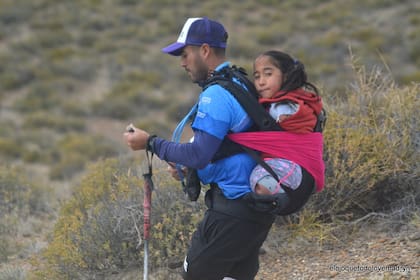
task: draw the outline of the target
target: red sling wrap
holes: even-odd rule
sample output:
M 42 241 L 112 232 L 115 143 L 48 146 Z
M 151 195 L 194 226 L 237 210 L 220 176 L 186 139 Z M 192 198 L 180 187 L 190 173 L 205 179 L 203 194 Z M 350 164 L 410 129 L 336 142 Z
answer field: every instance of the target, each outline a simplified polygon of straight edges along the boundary
M 232 141 L 255 150 L 262 152 L 263 158 L 283 158 L 295 162 L 308 171 L 314 178 L 317 192 L 321 191 L 324 187 L 325 179 L 325 165 L 323 159 L 323 138 L 322 133 L 316 132 L 303 134 L 284 131 L 259 131 L 257 132 L 246 132 L 229 134 L 228 136 Z

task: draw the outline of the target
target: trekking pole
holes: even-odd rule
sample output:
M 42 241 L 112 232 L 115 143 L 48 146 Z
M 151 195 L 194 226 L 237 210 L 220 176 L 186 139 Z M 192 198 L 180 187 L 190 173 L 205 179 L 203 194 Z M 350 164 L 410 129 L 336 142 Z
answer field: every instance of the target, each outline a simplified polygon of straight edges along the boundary
M 144 237 L 144 267 L 143 280 L 148 280 L 148 256 L 149 258 L 148 249 L 148 243 L 150 236 L 150 230 L 151 224 L 150 220 L 151 210 L 151 203 L 153 186 L 152 175 L 152 164 L 153 152 L 149 158 L 149 153 L 150 152 L 146 151 L 146 155 L 148 163 L 148 173 L 143 173 L 144 181 L 144 192 L 143 209 L 144 223 L 143 227 L 144 233 L 143 231 Z

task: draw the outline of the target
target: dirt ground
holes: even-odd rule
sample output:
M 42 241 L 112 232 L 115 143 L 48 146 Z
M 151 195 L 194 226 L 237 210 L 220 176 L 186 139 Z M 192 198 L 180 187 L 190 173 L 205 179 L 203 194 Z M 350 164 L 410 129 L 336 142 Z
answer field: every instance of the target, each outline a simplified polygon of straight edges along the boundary
M 255 280 L 276 280 L 289 279 L 298 280 L 343 279 L 347 280 L 358 279 L 375 279 L 387 280 L 396 279 L 400 280 L 407 279 L 420 279 L 420 233 L 418 225 L 414 227 L 406 226 L 396 232 L 391 230 L 386 232 L 382 229 L 378 230 L 374 225 L 368 225 L 354 233 L 343 237 L 338 236 L 334 241 L 327 244 L 311 243 L 307 241 L 297 239 L 286 245 L 281 245 L 275 249 L 269 244 L 264 246 L 265 252 L 261 256 L 260 270 Z
M 389 226 L 382 223 L 371 223 L 367 222 L 362 225 L 358 224 L 351 225 L 334 233 L 334 239 L 326 238 L 322 245 L 318 240 L 310 241 L 306 238 L 292 237 L 290 242 L 283 242 L 284 238 L 269 237 L 264 245 L 260 258 L 260 269 L 255 280 L 394 280 L 420 280 L 420 227 L 418 223 L 409 225 Z M 182 267 L 178 266 L 172 270 L 163 269 L 150 275 L 149 280 L 181 280 L 180 271 Z M 126 280 L 141 279 L 142 271 L 138 269 L 121 274 L 109 275 L 102 280 Z M 287 235 L 291 233 L 286 233 L 280 229 L 279 231 L 270 233 Z

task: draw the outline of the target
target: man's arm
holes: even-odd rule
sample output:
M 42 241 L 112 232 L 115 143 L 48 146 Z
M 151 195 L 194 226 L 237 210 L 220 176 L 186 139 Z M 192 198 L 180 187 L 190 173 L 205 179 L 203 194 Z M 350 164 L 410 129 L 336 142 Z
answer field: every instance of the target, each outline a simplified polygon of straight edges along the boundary
M 153 150 L 160 159 L 170 162 L 174 162 L 189 167 L 201 169 L 208 165 L 222 142 L 219 138 L 200 130 L 196 130 L 194 133 L 194 140 L 190 143 L 177 143 L 166 140 L 162 138 L 156 137 L 153 142 Z
M 194 141 L 191 143 L 177 143 L 169 141 L 159 137 L 154 137 L 152 144 L 153 151 L 159 158 L 168 162 L 174 162 L 189 167 L 200 169 L 205 167 L 211 160 L 223 141 L 212 135 L 200 130 L 194 130 Z M 124 137 L 129 147 L 134 150 L 141 150 L 146 149 L 150 135 L 145 131 L 131 125 L 127 128 L 127 132 L 124 133 Z

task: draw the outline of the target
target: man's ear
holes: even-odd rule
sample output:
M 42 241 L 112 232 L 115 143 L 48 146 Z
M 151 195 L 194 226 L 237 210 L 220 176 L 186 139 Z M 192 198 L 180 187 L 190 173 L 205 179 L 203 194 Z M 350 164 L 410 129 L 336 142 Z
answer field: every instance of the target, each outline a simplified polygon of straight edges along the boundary
M 205 43 L 200 46 L 200 55 L 204 58 L 208 58 L 208 55 L 209 57 L 211 51 L 211 47 L 209 45 Z

